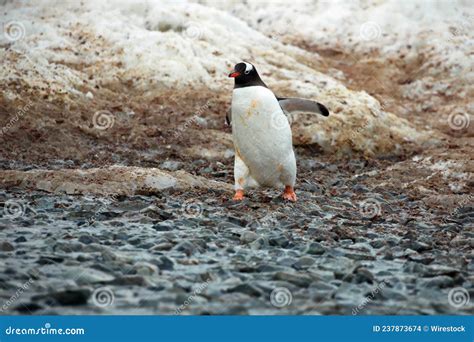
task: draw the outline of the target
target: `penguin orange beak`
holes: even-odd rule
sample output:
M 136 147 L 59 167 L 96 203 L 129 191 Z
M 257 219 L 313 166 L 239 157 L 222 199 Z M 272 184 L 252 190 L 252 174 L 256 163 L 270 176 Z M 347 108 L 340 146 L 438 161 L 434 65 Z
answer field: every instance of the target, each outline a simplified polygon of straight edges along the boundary
M 236 71 L 233 71 L 227 76 L 233 78 L 240 76 L 241 73 Z

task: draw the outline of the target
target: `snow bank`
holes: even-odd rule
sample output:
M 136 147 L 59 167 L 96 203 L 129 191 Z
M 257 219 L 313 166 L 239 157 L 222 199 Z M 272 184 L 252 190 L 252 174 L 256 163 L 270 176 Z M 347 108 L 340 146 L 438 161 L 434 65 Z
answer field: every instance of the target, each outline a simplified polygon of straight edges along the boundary
M 409 66 L 406 83 L 401 88 L 403 98 L 418 104 L 415 111 L 420 112 L 432 108 L 438 115 L 432 120 L 450 120 L 447 115 L 461 113 L 473 116 L 473 109 L 470 98 L 474 95 L 474 66 L 472 56 L 474 48 L 474 10 L 471 2 L 463 0 L 447 1 L 403 1 L 393 0 L 371 1 L 360 0 L 350 1 L 297 1 L 289 3 L 278 1 L 270 3 L 255 2 L 245 3 L 230 1 L 224 3 L 220 2 L 208 1 L 210 5 L 224 9 L 247 22 L 250 26 L 276 40 L 291 43 L 304 42 L 319 49 L 336 49 L 354 53 L 353 63 L 357 63 L 359 58 L 364 58 L 366 62 L 397 63 Z
M 25 91 L 36 98 L 47 96 L 48 100 L 60 98 L 65 102 L 90 102 L 96 94 L 120 92 L 126 87 L 141 94 L 141 99 L 152 99 L 158 95 L 173 92 L 179 97 L 179 89 L 188 88 L 207 90 L 212 94 L 226 94 L 230 98 L 232 83 L 227 77 L 228 70 L 236 63 L 242 60 L 252 61 L 273 90 L 283 96 L 293 95 L 315 99 L 327 105 L 332 114 L 328 119 L 313 117 L 308 124 L 295 123 L 295 144 L 317 143 L 330 152 L 348 153 L 356 151 L 369 155 L 399 153 L 406 142 L 423 143 L 430 137 L 427 132 L 416 130 L 405 120 L 383 110 L 377 100 L 363 92 L 350 91 L 338 81 L 319 72 L 321 61 L 320 56 L 270 38 L 262 33 L 276 27 L 280 30 L 298 27 L 295 33 L 319 42 L 330 28 L 342 37 L 348 26 L 339 26 L 350 14 L 353 6 L 339 12 L 339 7 L 328 7 L 321 13 L 321 5 L 302 4 L 268 5 L 269 11 L 262 5 L 234 5 L 234 10 L 222 10 L 212 6 L 186 2 L 134 1 L 100 1 L 68 2 L 46 0 L 38 1 L 6 2 L 0 15 L 4 33 L 0 38 L 0 57 L 2 61 L 0 76 L 4 98 L 9 102 L 25 96 Z M 318 18 L 326 24 L 317 26 Z M 249 21 L 250 26 L 238 17 Z

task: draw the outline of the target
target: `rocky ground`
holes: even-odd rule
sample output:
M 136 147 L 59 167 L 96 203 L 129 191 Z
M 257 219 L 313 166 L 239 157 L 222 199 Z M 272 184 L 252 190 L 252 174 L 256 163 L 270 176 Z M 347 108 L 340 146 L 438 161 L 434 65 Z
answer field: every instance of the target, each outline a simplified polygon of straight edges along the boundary
M 472 96 L 472 82 L 441 86 L 456 77 L 439 71 L 430 56 L 405 60 L 405 49 L 389 59 L 377 50 L 361 53 L 339 44 L 318 46 L 304 39 L 280 36 L 284 45 L 256 34 L 250 36 L 243 21 L 212 27 L 215 12 L 195 5 L 190 13 L 183 11 L 176 15 L 199 17 L 197 38 L 170 19 L 170 26 L 153 28 L 153 11 L 135 9 L 133 15 L 147 17 L 143 30 L 134 24 L 129 34 L 161 39 L 156 50 L 135 46 L 142 55 L 133 55 L 126 27 L 123 41 L 114 36 L 115 21 L 130 22 L 123 13 L 107 12 L 113 18 L 96 32 L 88 25 L 95 12 L 84 11 L 79 21 L 56 31 L 56 14 L 47 12 L 33 24 L 64 36 L 69 45 L 44 45 L 45 36 L 30 34 L 14 44 L 0 42 L 2 60 L 0 110 L 0 314 L 336 314 L 354 315 L 385 314 L 473 314 L 473 281 L 473 127 L 466 109 Z M 251 190 L 243 203 L 232 202 L 233 152 L 230 130 L 223 122 L 229 106 L 231 85 L 225 77 L 225 63 L 231 64 L 228 56 L 245 50 L 260 63 L 272 88 L 281 94 L 316 97 L 332 110 L 328 120 L 298 116 L 292 122 L 298 168 L 297 203 L 285 203 L 277 190 Z M 182 74 L 168 73 L 170 59 L 185 70 L 191 57 L 196 68 L 189 76 L 193 84 L 179 84 Z M 174 58 L 158 58 L 170 46 Z M 259 38 L 273 49 L 258 50 Z M 423 91 L 414 91 L 419 80 L 424 79 Z M 157 65 L 142 62 L 152 55 Z M 176 8 L 163 6 L 165 12 L 176 13 Z
M 384 183 L 383 173 L 394 166 L 394 162 L 354 160 L 335 162 L 326 157 L 311 159 L 312 150 L 299 148 L 297 152 L 300 175 L 298 185 L 299 201 L 295 204 L 284 203 L 276 191 L 252 192 L 243 203 L 235 203 L 230 200 L 231 192 L 226 189 L 165 190 L 153 195 L 87 196 L 57 195 L 11 189 L 0 196 L 10 211 L 0 221 L 0 246 L 2 299 L 8 304 L 6 313 L 35 314 L 103 313 L 218 314 L 472 314 L 471 305 L 453 306 L 448 293 L 454 288 L 472 289 L 472 197 L 460 194 L 450 205 L 448 200 L 435 203 L 417 195 L 415 190 L 403 189 L 402 182 Z M 200 159 L 183 166 L 191 172 L 197 168 L 214 179 L 230 182 L 231 173 L 228 166 Z M 165 166 L 176 169 L 181 162 L 169 160 Z

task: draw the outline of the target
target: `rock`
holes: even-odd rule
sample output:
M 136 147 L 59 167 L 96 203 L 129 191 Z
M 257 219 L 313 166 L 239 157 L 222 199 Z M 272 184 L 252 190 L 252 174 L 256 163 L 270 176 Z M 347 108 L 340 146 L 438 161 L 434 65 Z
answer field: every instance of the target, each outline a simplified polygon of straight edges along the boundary
M 114 276 L 98 270 L 91 268 L 70 267 L 66 270 L 65 275 L 67 277 L 75 280 L 78 285 L 83 285 L 108 282 L 114 279 Z
M 315 260 L 314 259 L 310 257 L 305 256 L 303 257 L 302 257 L 296 262 L 292 265 L 292 267 L 298 270 L 303 270 L 307 269 L 312 266 L 315 262 Z
M 163 232 L 165 231 L 169 231 L 173 230 L 173 226 L 172 226 L 169 224 L 164 222 L 162 223 L 158 223 L 153 226 L 153 230 L 154 229 L 157 231 Z
M 258 239 L 250 243 L 250 247 L 255 250 L 263 249 L 263 248 L 268 246 L 268 241 L 267 239 L 263 237 L 259 237 Z
M 367 268 L 361 267 L 358 267 L 354 273 L 355 275 L 354 281 L 355 279 L 356 283 L 362 283 L 366 282 L 371 284 L 374 283 L 374 278 L 375 278 L 372 272 L 370 272 Z
M 377 239 L 369 242 L 370 245 L 374 248 L 381 248 L 385 246 L 386 245 L 386 241 L 383 239 Z
M 375 260 L 375 257 L 371 255 L 362 253 L 359 253 L 346 251 L 342 254 L 346 257 L 353 260 L 363 261 L 366 260 Z
M 81 235 L 78 239 L 78 241 L 84 244 L 99 243 L 99 241 L 98 239 L 93 237 L 89 235 Z
M 37 263 L 41 265 L 45 265 L 52 264 L 61 263 L 65 260 L 64 259 L 63 257 L 49 256 L 42 256 L 38 259 Z
M 380 296 L 385 299 L 397 301 L 403 301 L 407 300 L 408 297 L 404 294 L 401 292 L 390 288 L 386 286 L 380 291 Z
M 256 233 L 252 231 L 246 231 L 241 235 L 240 240 L 243 244 L 246 244 L 254 241 L 258 239 L 259 237 L 260 236 Z
M 13 310 L 16 311 L 17 311 L 23 314 L 29 314 L 42 309 L 43 307 L 40 305 L 36 303 L 31 302 L 27 302 L 25 303 L 21 303 L 14 307 Z
M 448 276 L 442 275 L 443 276 L 438 276 L 428 279 L 421 279 L 420 278 L 419 283 L 421 287 L 434 288 L 442 288 L 453 287 L 454 285 L 454 279 Z
M 27 239 L 23 236 L 21 236 L 17 238 L 13 241 L 17 243 L 22 243 L 27 241 Z
M 277 234 L 279 235 L 274 235 L 269 238 L 269 242 L 270 246 L 276 246 L 284 248 L 286 248 L 290 243 L 289 239 L 283 234 Z
M 411 241 L 405 245 L 405 247 L 418 252 L 421 252 L 425 251 L 433 249 L 431 248 L 433 247 L 425 243 L 417 241 Z
M 155 168 L 146 168 L 126 166 L 110 166 L 108 167 L 81 169 L 67 169 L 53 170 L 35 169 L 27 171 L 9 170 L 1 170 L 0 175 L 3 187 L 7 189 L 11 187 L 27 190 L 40 190 L 53 193 L 82 194 L 114 195 L 151 194 L 157 193 L 171 188 L 185 190 L 193 188 L 218 189 L 231 191 L 232 185 L 198 176 L 194 176 L 184 171 L 165 171 Z
M 146 287 L 152 285 L 145 278 L 145 277 L 138 275 L 125 275 L 116 278 L 108 283 L 108 284 L 112 285 L 125 286 L 142 286 Z
M 432 265 L 423 269 L 423 276 L 427 277 L 431 277 L 441 275 L 447 275 L 454 276 L 462 272 L 458 269 L 452 267 L 441 265 Z
M 319 242 L 313 242 L 309 244 L 305 252 L 306 253 L 314 255 L 320 255 L 325 253 L 326 249 L 326 248 L 322 246 Z
M 174 244 L 172 243 L 167 242 L 163 242 L 153 246 L 150 249 L 151 252 L 156 251 L 167 251 L 171 250 L 174 246 Z
M 173 249 L 180 252 L 184 252 L 188 257 L 195 253 L 197 250 L 196 246 L 192 243 L 188 241 L 183 241 L 174 247 Z
M 14 251 L 14 246 L 8 242 L 6 241 L 4 241 L 0 243 L 0 251 L 3 252 L 9 252 Z
M 273 279 L 275 280 L 279 280 L 286 281 L 295 285 L 302 287 L 308 287 L 311 283 L 313 280 L 312 278 L 306 275 L 300 273 L 278 272 L 274 275 Z
M 146 262 L 141 261 L 143 262 L 137 262 L 134 266 L 135 271 L 136 269 L 136 274 L 139 275 L 146 276 L 150 276 L 155 275 L 159 273 L 159 270 L 157 266 L 153 264 Z
M 232 293 L 237 292 L 246 294 L 253 297 L 259 297 L 262 295 L 262 291 L 255 287 L 247 283 L 245 283 L 236 286 L 227 290 L 227 292 Z
M 157 259 L 152 261 L 153 263 L 159 267 L 159 269 L 164 270 L 170 271 L 174 269 L 174 261 L 169 258 L 165 256 L 162 256 Z
M 354 241 L 360 235 L 355 229 L 347 227 L 341 226 L 342 227 L 337 227 L 333 228 L 333 232 L 336 233 L 340 240 L 341 239 L 349 239 Z
M 92 292 L 88 289 L 76 289 L 74 290 L 68 290 L 50 293 L 45 295 L 40 295 L 32 297 L 33 300 L 44 301 L 51 305 L 51 302 L 56 303 L 60 305 L 65 306 L 83 305 L 87 304 L 88 299 Z
M 160 164 L 160 168 L 170 171 L 175 171 L 183 167 L 183 163 L 182 163 L 178 161 L 168 160 Z

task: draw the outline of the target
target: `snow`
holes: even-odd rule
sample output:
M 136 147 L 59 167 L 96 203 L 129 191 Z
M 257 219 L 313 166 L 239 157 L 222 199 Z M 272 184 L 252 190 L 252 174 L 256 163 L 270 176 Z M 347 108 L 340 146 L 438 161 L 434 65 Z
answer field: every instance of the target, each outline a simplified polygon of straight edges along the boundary
M 280 95 L 297 96 L 316 99 L 328 106 L 333 114 L 326 120 L 315 118 L 308 127 L 295 127 L 295 143 L 317 143 L 329 151 L 363 151 L 369 154 L 398 151 L 403 141 L 425 141 L 430 132 L 416 131 L 410 123 L 385 111 L 377 100 L 365 93 L 349 91 L 340 81 L 319 71 L 321 60 L 318 55 L 284 43 L 287 39 L 297 36 L 314 44 L 343 44 L 358 50 L 380 49 L 385 55 L 398 54 L 403 48 L 407 59 L 416 58 L 419 53 L 429 54 L 429 48 L 434 47 L 451 75 L 462 80 L 472 76 L 472 64 L 467 50 L 472 46 L 472 30 L 467 30 L 471 22 L 464 20 L 457 35 L 453 36 L 447 28 L 466 16 L 467 5 L 460 1 L 455 7 L 450 3 L 382 1 L 372 2 L 321 2 L 297 1 L 290 3 L 189 2 L 181 1 L 176 2 L 116 0 L 72 2 L 44 0 L 40 1 L 7 1 L 0 14 L 1 25 L 16 24 L 20 38 L 0 34 L 1 82 L 46 92 L 52 96 L 66 95 L 65 101 L 92 100 L 100 89 L 111 88 L 115 84 L 129 84 L 146 98 L 168 91 L 186 87 L 224 92 L 230 95 L 232 84 L 227 77 L 229 70 L 240 61 L 250 61 L 256 66 L 265 82 Z M 408 96 L 424 96 L 434 88 L 426 86 L 430 80 L 424 79 L 406 86 Z M 438 85 L 447 93 L 458 90 L 449 78 L 446 85 Z M 20 97 L 10 86 L 3 95 L 10 100 Z M 453 46 L 458 46 L 456 53 L 451 53 Z M 413 48 L 405 51 L 410 43 Z M 459 44 L 461 38 L 468 41 Z M 355 132 L 359 126 L 365 129 Z

